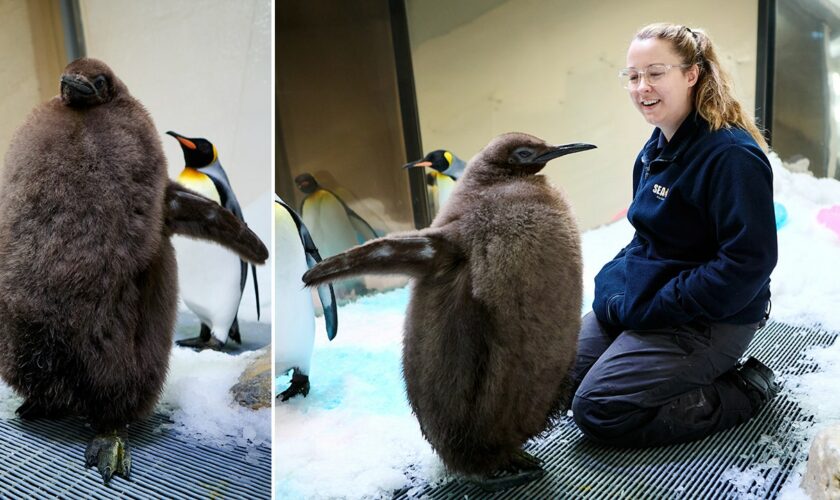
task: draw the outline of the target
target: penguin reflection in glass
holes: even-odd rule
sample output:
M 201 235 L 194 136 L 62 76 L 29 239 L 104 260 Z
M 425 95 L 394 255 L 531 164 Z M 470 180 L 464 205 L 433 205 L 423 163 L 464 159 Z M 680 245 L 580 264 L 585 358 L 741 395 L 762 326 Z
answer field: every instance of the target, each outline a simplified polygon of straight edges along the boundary
M 160 138 L 148 113 L 104 62 L 83 58 L 68 64 L 61 79 L 61 94 L 35 109 L 15 135 L 7 153 L 0 190 L 0 376 L 25 399 L 16 412 L 24 420 L 78 415 L 88 419 L 97 434 L 85 450 L 85 466 L 96 466 L 106 484 L 115 474 L 128 478 L 131 467 L 126 425 L 151 413 L 162 390 L 168 365 L 177 310 L 177 268 L 170 236 L 175 233 L 214 241 L 235 250 L 244 259 L 262 264 L 269 254 L 259 238 L 231 213 L 210 200 L 169 181 Z
M 528 134 L 512 133 L 497 137 L 471 160 L 449 201 L 427 229 L 387 235 L 325 260 L 304 274 L 303 280 L 309 287 L 362 274 L 406 274 L 414 278 L 404 326 L 403 367 L 407 396 L 423 433 L 450 471 L 479 476 L 476 480 L 485 489 L 500 489 L 535 479 L 543 473 L 539 460 L 521 449 L 525 442 L 545 430 L 550 420 L 569 404 L 579 328 L 582 297 L 582 262 L 580 239 L 574 215 L 563 195 L 537 174 L 551 159 L 595 147 L 587 144 L 553 146 Z M 513 472 L 508 476 L 493 476 L 499 470 Z
M 229 338 L 238 343 L 242 343 L 237 315 L 247 278 L 248 264 L 232 252 L 218 245 L 177 236 L 173 240 L 178 260 L 179 282 L 179 293 L 185 304 L 201 321 L 200 336 L 176 341 L 176 345 L 200 349 L 221 349 Z M 185 137 L 173 131 L 165 132 L 178 140 L 184 155 L 185 167 L 177 179 L 178 183 L 214 201 L 230 211 L 244 222 L 242 211 L 225 172 L 220 163 L 216 147 L 206 139 Z M 255 267 L 251 265 L 258 319 L 260 312 L 258 285 Z
M 283 401 L 300 394 L 305 397 L 310 390 L 309 371 L 314 342 L 315 316 L 311 291 L 301 286 L 300 278 L 305 271 L 321 261 L 321 257 L 300 217 L 281 199 L 275 194 L 274 213 L 275 237 L 275 255 L 279 257 L 275 264 L 275 315 L 274 322 L 276 335 L 274 344 L 276 374 L 293 371 L 291 385 L 277 396 Z M 332 285 L 318 287 L 318 293 L 324 312 L 327 334 L 330 341 L 335 337 L 337 329 L 337 309 Z
M 451 195 L 457 181 L 463 174 L 466 163 L 450 151 L 441 149 L 430 152 L 422 159 L 406 164 L 403 168 L 427 167 L 432 169 L 427 175 L 427 186 L 433 206 L 433 213 L 436 215 L 446 203 Z
M 295 178 L 296 185 L 305 196 L 301 203 L 299 212 L 321 254 L 325 259 L 378 236 L 370 224 L 353 210 L 335 193 L 321 186 L 310 173 L 302 173 Z M 339 299 L 350 298 L 363 293 L 366 289 L 363 279 L 359 278 L 335 285 L 335 292 Z

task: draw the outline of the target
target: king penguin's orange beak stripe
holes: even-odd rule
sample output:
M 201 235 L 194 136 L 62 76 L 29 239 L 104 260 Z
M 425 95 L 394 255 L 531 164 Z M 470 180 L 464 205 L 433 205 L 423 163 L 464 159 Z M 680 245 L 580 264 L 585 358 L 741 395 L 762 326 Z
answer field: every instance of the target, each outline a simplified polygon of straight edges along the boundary
M 191 141 L 185 138 L 176 135 L 176 139 L 184 146 L 189 149 L 193 150 L 197 149 L 196 145 Z

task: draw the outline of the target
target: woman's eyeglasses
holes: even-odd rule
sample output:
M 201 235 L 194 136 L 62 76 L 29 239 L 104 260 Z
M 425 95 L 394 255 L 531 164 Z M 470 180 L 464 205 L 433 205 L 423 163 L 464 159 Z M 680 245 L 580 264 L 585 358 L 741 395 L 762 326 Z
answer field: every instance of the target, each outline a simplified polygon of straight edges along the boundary
M 676 67 L 683 68 L 688 68 L 692 64 L 681 64 L 677 65 L 663 64 L 654 64 L 647 67 L 645 70 L 641 71 L 634 68 L 625 68 L 620 71 L 618 75 L 623 88 L 630 90 L 637 88 L 641 82 L 641 79 L 644 78 L 650 86 L 655 86 L 669 70 Z

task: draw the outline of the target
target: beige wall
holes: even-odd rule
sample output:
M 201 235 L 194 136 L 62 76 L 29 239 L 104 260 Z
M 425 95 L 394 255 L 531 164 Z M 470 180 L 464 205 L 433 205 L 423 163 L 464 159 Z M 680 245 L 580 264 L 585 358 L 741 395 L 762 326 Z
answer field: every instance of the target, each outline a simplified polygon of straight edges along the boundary
M 33 107 L 43 100 L 42 89 L 45 85 L 39 79 L 39 60 L 36 56 L 33 32 L 33 24 L 30 20 L 29 3 L 18 0 L 0 0 L 0 67 L 0 117 L 0 158 L 4 158 L 14 132 L 22 123 Z M 58 75 L 55 75 L 54 83 L 57 89 Z M 5 162 L 0 161 L 0 166 Z
M 271 210 L 271 42 L 270 3 L 266 0 L 175 0 L 171 1 L 81 0 L 80 5 L 88 55 L 104 60 L 126 84 L 134 96 L 141 100 L 150 112 L 160 133 L 172 130 L 191 137 L 205 137 L 217 146 L 221 160 L 243 208 L 265 196 L 267 212 Z M 177 142 L 168 136 L 161 135 L 169 166 L 170 176 L 176 177 L 183 167 L 183 156 Z M 267 218 L 264 234 L 271 234 Z
M 605 223 L 630 203 L 632 166 L 637 153 L 652 130 L 633 107 L 615 75 L 625 64 L 626 47 L 637 29 L 651 22 L 665 21 L 705 28 L 715 42 L 724 65 L 733 75 L 737 93 L 749 110 L 754 104 L 757 15 L 757 0 L 689 2 L 601 0 L 593 3 L 568 0 L 509 0 L 489 10 L 481 1 L 462 2 L 475 4 L 475 17 L 431 38 L 424 37 L 427 27 L 417 23 L 429 23 L 446 16 L 444 3 L 434 0 L 408 0 L 409 26 L 413 43 L 413 60 L 424 151 L 447 147 L 467 160 L 497 134 L 513 130 L 531 133 L 554 143 L 589 142 L 598 145 L 598 149 L 563 158 L 543 170 L 553 183 L 567 191 L 584 229 Z M 429 15 L 428 9 L 439 9 L 439 15 Z M 427 29 L 436 33 L 441 29 L 437 26 Z

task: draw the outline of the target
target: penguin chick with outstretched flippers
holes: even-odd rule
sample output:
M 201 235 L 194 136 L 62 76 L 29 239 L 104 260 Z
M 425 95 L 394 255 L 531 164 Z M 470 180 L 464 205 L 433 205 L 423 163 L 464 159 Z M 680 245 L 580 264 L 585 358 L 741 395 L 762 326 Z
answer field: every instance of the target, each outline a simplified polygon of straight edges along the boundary
M 438 149 L 429 153 L 423 159 L 408 163 L 403 168 L 427 167 L 433 170 L 427 174 L 430 195 L 434 198 L 435 214 L 446 204 L 450 197 L 457 181 L 463 174 L 466 163 L 449 150 Z
M 495 490 L 534 480 L 543 473 L 539 460 L 522 450 L 523 443 L 544 431 L 552 418 L 565 408 L 571 395 L 571 375 L 576 355 L 582 295 L 582 260 L 579 234 L 574 216 L 563 195 L 537 174 L 551 159 L 595 147 L 584 143 L 554 146 L 528 134 L 512 133 L 496 137 L 469 163 L 450 200 L 428 229 L 379 238 L 321 262 L 303 276 L 304 283 L 313 286 L 364 273 L 401 273 L 414 277 L 404 328 L 403 370 L 408 398 L 423 433 L 450 470 L 473 477 L 484 489 Z
M 99 60 L 83 58 L 69 64 L 61 77 L 61 94 L 36 108 L 16 133 L 7 153 L 0 190 L 0 376 L 25 399 L 17 413 L 24 419 L 77 415 L 89 420 L 96 434 L 85 451 L 86 466 L 96 466 L 106 484 L 116 475 L 128 478 L 132 467 L 126 432 L 127 425 L 150 414 L 160 396 L 167 370 L 177 310 L 177 268 L 169 236 L 175 232 L 222 242 L 250 261 L 263 262 L 268 251 L 251 231 L 231 213 L 206 198 L 177 186 L 168 185 L 166 163 L 159 137 L 149 114 L 107 66 Z
M 305 271 L 322 260 L 305 225 L 292 208 L 275 194 L 274 214 L 275 234 L 275 255 L 282 256 L 282 260 L 275 262 L 275 315 L 274 322 L 276 335 L 274 344 L 276 373 L 293 372 L 290 386 L 277 396 L 284 402 L 299 394 L 305 397 L 310 389 L 309 372 L 314 342 L 315 319 L 312 294 L 301 285 L 300 278 Z M 323 308 L 328 338 L 334 339 L 337 329 L 337 309 L 332 285 L 318 287 L 318 294 Z
M 176 236 L 173 240 L 178 262 L 180 296 L 189 309 L 199 318 L 201 325 L 199 336 L 176 341 L 177 345 L 201 350 L 206 348 L 220 350 L 229 338 L 241 344 L 241 335 L 238 320 L 238 310 L 246 282 L 249 265 L 230 251 L 217 245 Z M 189 138 L 172 131 L 168 131 L 179 143 L 184 155 L 185 167 L 177 179 L 178 183 L 214 201 L 230 211 L 244 222 L 243 213 L 220 161 L 216 146 L 204 138 Z M 256 269 L 251 265 L 257 311 L 259 317 L 259 296 Z

